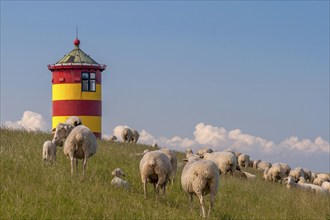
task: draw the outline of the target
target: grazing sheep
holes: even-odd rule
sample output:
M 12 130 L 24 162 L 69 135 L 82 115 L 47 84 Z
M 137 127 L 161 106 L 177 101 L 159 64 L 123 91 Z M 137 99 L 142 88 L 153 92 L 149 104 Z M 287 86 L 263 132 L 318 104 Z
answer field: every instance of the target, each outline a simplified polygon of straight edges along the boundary
M 176 176 L 177 170 L 177 158 L 174 152 L 171 150 L 167 148 L 161 148 L 160 151 L 164 153 L 170 160 L 172 167 L 172 172 L 170 176 L 171 183 L 172 187 Z
M 298 181 L 300 177 L 304 177 L 305 178 L 304 172 L 303 169 L 304 168 L 298 167 L 290 171 L 289 176 L 291 176 L 296 182 Z
M 129 185 L 127 181 L 124 180 L 120 177 L 124 176 L 124 177 L 126 176 L 124 172 L 119 168 L 116 168 L 112 173 L 112 174 L 114 177 L 111 182 L 111 185 L 117 188 L 125 188 L 127 190 L 129 189 Z
M 117 137 L 115 135 L 111 135 L 113 136 L 110 136 L 109 140 L 112 141 L 116 141 L 117 139 Z
M 158 144 L 157 143 L 153 143 L 152 146 L 154 148 L 158 148 Z
M 216 196 L 219 186 L 220 178 L 220 174 L 217 165 L 213 162 L 209 160 L 203 160 L 191 154 L 189 154 L 187 159 L 188 163 L 184 166 L 181 177 L 181 182 L 183 190 L 190 195 L 190 203 L 192 207 L 193 195 L 195 194 L 199 199 L 200 204 L 203 218 L 206 217 L 204 205 L 204 195 L 210 194 L 210 204 L 208 212 L 208 216 L 210 216 L 211 210 L 213 207 Z
M 137 130 L 133 130 L 132 133 L 132 138 L 131 140 L 133 143 L 137 143 L 138 140 L 140 135 L 139 136 L 139 132 Z
M 42 160 L 44 161 L 48 161 L 52 163 L 54 162 L 52 161 L 56 161 L 56 144 L 54 142 L 47 140 L 49 141 L 45 141 L 43 145 L 43 149 Z
M 238 157 L 238 164 L 240 168 L 247 168 L 250 162 L 250 156 L 246 154 L 240 154 Z
M 264 161 L 260 161 L 257 165 L 257 170 L 262 171 L 260 172 L 265 172 L 263 171 L 267 168 L 269 168 L 273 165 L 271 163 Z
M 83 159 L 83 176 L 85 176 L 86 169 L 87 163 L 87 159 L 96 153 L 97 147 L 97 142 L 95 136 L 90 129 L 83 125 L 78 126 L 73 128 L 71 132 L 67 136 L 67 126 L 71 126 L 66 124 L 59 124 L 56 128 L 55 135 L 53 139 L 54 142 L 61 140 L 66 137 L 64 144 L 63 150 L 65 155 L 69 156 L 71 163 L 71 177 L 73 174 L 75 160 L 79 159 Z
M 327 190 L 329 194 L 330 192 L 330 182 L 326 181 L 322 183 L 321 187 Z
M 147 181 L 148 181 L 154 185 L 154 187 L 156 194 L 156 199 L 160 188 L 161 189 L 163 190 L 163 194 L 165 195 L 166 190 L 166 186 L 172 172 L 172 166 L 170 160 L 165 154 L 158 150 L 154 151 L 145 151 L 144 155 L 141 160 L 139 166 L 141 178 L 143 184 L 144 192 L 144 196 L 146 199 L 147 195 Z
M 262 161 L 260 160 L 254 160 L 253 163 L 253 168 L 256 169 L 257 169 L 258 164 Z
M 283 169 L 284 174 L 285 176 L 289 176 L 291 169 L 291 168 L 288 164 L 284 163 L 278 163 Z
M 133 133 L 130 128 L 124 128 L 122 131 L 121 136 L 123 140 L 123 142 L 127 142 L 127 143 L 131 142 L 131 141 L 133 137 Z
M 69 124 L 75 127 L 79 125 L 82 125 L 82 121 L 79 117 L 75 116 L 70 116 L 69 119 L 68 117 L 64 123 Z
M 281 182 L 285 177 L 285 171 L 281 165 L 279 164 L 274 164 L 269 168 L 267 167 L 264 171 L 263 176 L 264 180 L 268 181 Z
M 229 173 L 233 174 L 236 169 L 237 162 L 234 153 L 224 151 L 222 152 L 204 153 L 203 157 L 204 159 L 213 161 L 217 166 L 219 169 L 221 174 L 225 174 Z
M 206 148 L 199 149 L 196 154 L 200 156 L 203 156 L 205 152 L 206 153 L 211 153 L 214 151 L 210 148 L 204 147 Z
M 305 181 L 312 182 L 312 172 L 310 170 L 303 168 L 304 176 L 304 178 L 307 180 Z

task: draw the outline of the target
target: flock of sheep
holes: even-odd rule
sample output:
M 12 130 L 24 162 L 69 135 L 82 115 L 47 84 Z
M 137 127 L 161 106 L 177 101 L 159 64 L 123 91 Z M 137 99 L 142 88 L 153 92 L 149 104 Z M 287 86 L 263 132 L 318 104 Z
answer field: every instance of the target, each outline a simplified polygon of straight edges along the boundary
M 215 201 L 216 195 L 219 189 L 220 175 L 231 175 L 245 178 L 246 179 L 255 179 L 257 176 L 242 170 L 246 168 L 250 167 L 263 172 L 263 180 L 277 182 L 284 184 L 289 188 L 296 188 L 323 194 L 330 195 L 330 174 L 321 173 L 317 174 L 300 167 L 293 169 L 288 165 L 284 163 L 276 163 L 272 164 L 265 161 L 255 160 L 251 160 L 249 155 L 231 151 L 214 152 L 211 148 L 205 148 L 198 150 L 195 155 L 189 147 L 186 152 L 185 164 L 182 171 L 181 178 L 182 189 L 190 196 L 190 204 L 195 194 L 199 200 L 203 217 L 209 216 Z M 75 165 L 77 165 L 77 159 L 83 159 L 83 177 L 85 174 L 87 159 L 96 153 L 97 149 L 97 144 L 95 136 L 86 126 L 82 125 L 80 118 L 74 116 L 69 118 L 66 122 L 58 124 L 55 130 L 53 141 L 46 141 L 43 146 L 43 160 L 52 161 L 56 160 L 56 146 L 63 146 L 63 150 L 65 155 L 69 156 L 71 163 L 71 175 L 73 175 Z M 165 195 L 167 183 L 175 181 L 178 166 L 178 162 L 175 153 L 167 148 L 159 148 L 161 149 L 152 151 L 146 150 L 140 154 L 142 158 L 140 161 L 139 168 L 144 191 L 144 196 L 147 197 L 147 182 L 153 184 L 157 199 L 160 189 Z M 129 189 L 129 183 L 121 178 L 126 175 L 120 168 L 116 168 L 112 173 L 114 177 L 110 184 L 114 186 Z M 121 135 L 124 142 L 137 142 L 140 134 L 135 130 L 124 128 Z M 204 206 L 204 196 L 210 193 L 210 203 L 207 215 Z M 114 135 L 110 140 L 118 140 Z

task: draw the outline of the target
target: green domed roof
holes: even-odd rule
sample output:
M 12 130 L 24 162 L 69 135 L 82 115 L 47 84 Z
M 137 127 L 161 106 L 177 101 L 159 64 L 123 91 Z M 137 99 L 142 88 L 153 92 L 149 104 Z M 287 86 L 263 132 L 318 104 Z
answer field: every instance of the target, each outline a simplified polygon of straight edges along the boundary
M 74 41 L 75 47 L 70 53 L 66 55 L 60 60 L 55 64 L 59 64 L 76 63 L 97 64 L 99 64 L 88 55 L 79 48 L 80 41 L 77 39 Z

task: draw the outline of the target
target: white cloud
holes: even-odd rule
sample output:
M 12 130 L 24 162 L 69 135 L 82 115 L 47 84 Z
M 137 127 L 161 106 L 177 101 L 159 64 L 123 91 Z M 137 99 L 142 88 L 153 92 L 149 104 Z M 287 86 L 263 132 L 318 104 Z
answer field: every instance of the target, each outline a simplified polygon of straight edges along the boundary
M 27 130 L 41 130 L 45 131 L 46 129 L 46 123 L 42 115 L 31 111 L 25 111 L 22 116 L 21 120 L 15 122 L 7 121 L 4 124 L 4 126 L 15 129 L 22 128 L 26 129 Z
M 306 167 L 314 167 L 315 161 L 311 158 L 322 158 L 322 162 L 318 161 L 324 168 L 324 164 L 329 164 L 329 158 L 327 161 L 326 159 L 330 152 L 329 142 L 318 136 L 314 141 L 307 139 L 299 140 L 299 137 L 290 137 L 278 144 L 260 137 L 247 134 L 238 129 L 234 129 L 229 131 L 222 127 L 218 127 L 202 123 L 198 123 L 195 127 L 193 134 L 193 138 L 184 138 L 179 136 L 175 136 L 170 138 L 166 137 L 155 137 L 145 129 L 138 133 L 140 133 L 139 143 L 150 145 L 156 143 L 161 147 L 167 147 L 179 151 L 184 151 L 187 147 L 191 147 L 195 151 L 203 147 L 209 147 L 216 151 L 220 151 L 228 149 L 246 153 L 250 155 L 252 159 L 258 159 L 267 160 L 270 162 L 285 162 L 297 166 L 302 166 L 306 163 Z M 121 130 L 127 125 L 119 125 L 114 130 L 114 136 L 120 137 Z

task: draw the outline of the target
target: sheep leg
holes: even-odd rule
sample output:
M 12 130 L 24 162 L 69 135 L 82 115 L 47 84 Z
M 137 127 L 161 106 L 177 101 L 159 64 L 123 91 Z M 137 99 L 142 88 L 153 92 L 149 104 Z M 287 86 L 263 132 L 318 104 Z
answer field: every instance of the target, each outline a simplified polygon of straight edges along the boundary
M 206 217 L 205 213 L 204 202 L 203 195 L 201 194 L 197 196 L 199 197 L 199 198 L 202 211 L 202 217 L 205 218 Z
M 144 196 L 146 200 L 147 197 L 147 181 L 145 178 L 143 181 L 144 191 Z
M 193 209 L 193 194 L 190 194 L 190 211 L 194 210 Z
M 83 162 L 83 177 L 85 177 L 86 168 L 87 164 L 87 158 L 85 155 Z
M 74 161 L 75 163 L 74 159 L 75 160 L 73 156 L 74 155 L 70 155 L 71 165 L 71 178 L 73 176 L 74 170 Z
M 216 194 L 214 192 L 210 192 L 210 203 L 208 213 L 208 218 L 210 215 L 212 207 L 213 209 L 215 198 L 214 194 Z

